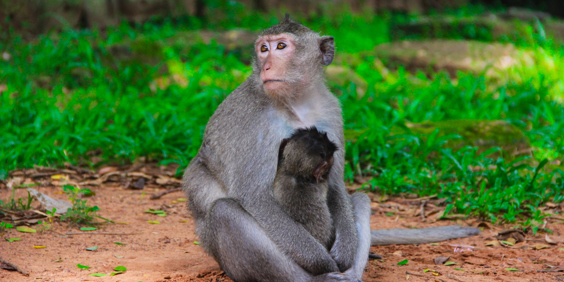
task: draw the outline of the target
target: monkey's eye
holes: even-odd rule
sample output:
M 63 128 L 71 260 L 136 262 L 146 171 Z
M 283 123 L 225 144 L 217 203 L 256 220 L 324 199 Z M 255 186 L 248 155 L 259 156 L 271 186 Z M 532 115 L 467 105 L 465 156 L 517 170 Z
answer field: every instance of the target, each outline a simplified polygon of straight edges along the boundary
M 287 45 L 284 43 L 280 42 L 279 44 L 278 42 L 277 49 L 284 49 Z
M 269 50 L 268 49 L 266 45 L 262 45 L 260 49 L 261 52 L 265 52 Z

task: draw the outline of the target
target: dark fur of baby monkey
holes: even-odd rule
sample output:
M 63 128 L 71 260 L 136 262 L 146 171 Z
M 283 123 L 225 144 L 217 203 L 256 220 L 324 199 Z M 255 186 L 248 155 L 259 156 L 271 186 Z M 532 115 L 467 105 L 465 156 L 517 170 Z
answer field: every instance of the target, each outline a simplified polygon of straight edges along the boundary
M 328 184 L 327 177 L 333 165 L 333 154 L 337 149 L 337 145 L 330 141 L 326 133 L 318 131 L 315 127 L 305 129 L 299 129 L 289 138 L 283 140 L 280 145 L 277 172 L 274 180 L 273 191 L 274 197 L 281 205 L 283 210 L 293 219 L 304 226 L 307 231 L 319 242 L 328 249 L 334 240 L 334 235 L 331 216 L 327 203 Z

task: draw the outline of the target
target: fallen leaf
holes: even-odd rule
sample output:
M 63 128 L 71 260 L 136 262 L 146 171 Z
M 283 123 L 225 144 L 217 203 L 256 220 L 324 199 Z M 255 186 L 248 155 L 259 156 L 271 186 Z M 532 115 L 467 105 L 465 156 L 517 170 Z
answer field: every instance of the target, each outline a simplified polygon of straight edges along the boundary
M 486 242 L 486 246 L 501 246 L 499 242 L 497 240 L 494 240 Z
M 126 245 L 128 244 L 118 242 L 114 242 L 114 244 L 119 245 Z
M 53 175 L 52 174 L 51 179 L 55 180 L 59 180 L 63 179 L 65 180 L 69 180 L 69 176 L 65 175 L 55 174 L 57 175 Z
M 106 276 L 109 274 L 101 273 L 91 273 L 93 274 L 89 274 L 89 276 L 100 277 Z
M 40 249 L 46 248 L 46 246 L 35 246 L 34 244 L 33 248 Z
M 478 228 L 483 230 L 484 229 L 492 229 L 490 223 L 486 222 L 481 222 L 477 225 L 477 229 Z
M 180 202 L 185 202 L 188 200 L 185 198 L 178 198 L 177 201 Z
M 84 227 L 80 228 L 80 230 L 85 231 L 90 231 L 97 230 L 97 228 L 93 227 Z
M 551 247 L 550 246 L 546 244 L 538 243 L 539 244 L 535 244 L 531 246 L 533 249 L 538 250 L 543 249 Z
M 117 167 L 113 167 L 109 166 L 111 167 L 105 167 L 101 168 L 98 172 L 98 174 L 102 175 L 105 174 L 118 171 L 118 168 Z
M 118 275 L 123 273 L 125 272 L 113 272 L 109 275 L 113 276 Z
M 155 210 L 151 209 L 143 212 L 145 212 L 145 213 L 160 214 L 164 214 L 165 212 L 161 210 Z
M 430 243 L 430 245 L 434 246 L 438 246 L 441 244 L 437 243 Z
M 118 266 L 113 269 L 116 271 L 120 271 L 122 272 L 127 271 L 126 267 L 122 266 Z
M 548 237 L 548 234 L 545 234 L 545 240 L 548 244 L 555 245 L 558 243 L 554 241 Z
M 454 268 L 454 270 L 462 271 L 466 271 L 464 269 L 456 268 Z
M 434 263 L 437 265 L 443 265 L 450 257 L 439 256 L 434 259 Z
M 519 269 L 511 268 L 506 268 L 507 271 L 521 271 Z
M 16 237 L 14 238 L 5 238 L 5 240 L 9 242 L 20 241 L 21 239 Z
M 504 246 L 513 246 L 514 244 L 514 243 L 507 241 L 502 241 L 504 240 L 498 242 L 500 243 L 500 244 Z
M 515 239 L 515 243 L 513 243 L 513 244 L 525 241 L 525 234 L 523 230 L 517 229 L 513 229 L 509 230 L 500 231 L 496 237 L 496 238 L 501 241 L 508 241 L 509 238 L 513 238 Z
M 148 221 L 148 223 L 153 224 L 160 224 L 160 222 L 158 221 Z
M 61 257 L 57 258 L 59 259 L 52 261 L 58 263 L 63 261 Z
M 456 265 L 457 263 L 452 261 L 448 261 L 444 263 L 445 266 Z
M 401 261 L 396 264 L 398 265 L 406 265 L 408 262 L 407 258 L 406 260 Z
M 16 230 L 20 232 L 29 233 L 36 233 L 36 230 L 29 227 L 23 226 L 19 226 L 15 228 L 17 229 Z
M 86 248 L 86 250 L 90 251 L 94 251 L 98 249 L 98 247 L 97 246 L 93 246 L 93 247 Z
M 200 242 L 198 241 L 194 241 L 195 246 L 196 245 L 200 245 Z
M 85 265 L 77 264 L 77 267 L 80 269 L 89 269 L 90 267 Z

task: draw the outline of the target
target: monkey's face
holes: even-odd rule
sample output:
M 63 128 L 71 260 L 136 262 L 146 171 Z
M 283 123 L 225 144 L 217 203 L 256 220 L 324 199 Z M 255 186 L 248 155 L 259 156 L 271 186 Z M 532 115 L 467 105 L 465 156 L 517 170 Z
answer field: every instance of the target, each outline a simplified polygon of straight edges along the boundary
M 285 33 L 274 35 L 268 35 L 260 37 L 255 44 L 255 48 L 260 68 L 260 78 L 265 90 L 269 94 L 280 95 L 287 91 L 291 84 L 295 83 L 294 79 L 289 75 L 291 66 L 290 61 L 295 56 L 296 47 L 294 38 L 291 34 Z

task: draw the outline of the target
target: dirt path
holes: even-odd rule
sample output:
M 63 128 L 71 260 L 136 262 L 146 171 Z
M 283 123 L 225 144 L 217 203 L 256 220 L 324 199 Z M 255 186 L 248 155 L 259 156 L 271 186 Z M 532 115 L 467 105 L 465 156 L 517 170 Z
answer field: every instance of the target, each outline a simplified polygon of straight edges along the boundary
M 187 211 L 184 203 L 177 200 L 185 196 L 180 192 L 168 194 L 157 200 L 149 200 L 151 194 L 162 191 L 147 187 L 141 191 L 125 190 L 121 187 L 106 186 L 92 189 L 98 194 L 88 199 L 88 204 L 100 206 L 99 215 L 109 218 L 119 223 L 104 225 L 94 232 L 131 233 L 135 235 L 64 235 L 68 232 L 82 232 L 75 228 L 69 229 L 66 223 L 53 223 L 48 231 L 35 233 L 23 233 L 12 230 L 0 234 L 2 238 L 20 237 L 21 241 L 9 242 L 4 240 L 0 241 L 0 258 L 13 264 L 29 273 L 27 277 L 15 271 L 0 270 L 0 281 L 230 281 L 220 270 L 217 264 L 195 243 L 198 239 L 194 232 L 194 224 Z M 536 237 L 528 236 L 529 241 L 518 243 L 511 247 L 495 246 L 485 246 L 503 228 L 493 227 L 485 230 L 479 236 L 434 244 L 423 244 L 416 246 L 384 246 L 372 247 L 371 252 L 384 256 L 382 260 L 371 260 L 367 266 L 363 281 L 564 281 L 564 266 L 564 224 L 547 224 L 554 233 L 549 238 L 558 243 L 539 250 L 532 249 L 544 241 L 544 235 Z M 421 217 L 409 217 L 387 216 L 381 211 L 374 213 L 371 220 L 372 228 L 421 227 L 453 224 L 453 221 L 439 221 L 433 224 L 423 223 Z M 65 195 L 60 193 L 61 187 L 36 188 L 54 198 L 65 199 Z M 101 273 L 110 274 L 116 266 L 126 266 L 127 272 L 116 276 L 92 277 L 90 273 Z M 435 265 L 434 259 L 440 256 L 449 257 L 455 266 Z M 474 246 L 474 251 L 454 252 L 456 244 Z M 152 208 L 166 211 L 167 216 L 163 217 L 143 212 Z M 8 199 L 11 191 L 1 188 L 0 199 Z M 77 264 L 89 266 L 88 270 L 78 269 Z M 87 251 L 86 248 L 98 246 L 96 251 Z M 409 260 L 406 265 L 397 265 L 402 260 Z M 22 197 L 25 191 L 19 189 L 17 194 Z M 151 224 L 147 221 L 159 221 L 161 224 Z M 551 268 L 553 272 L 539 272 Z M 46 246 L 38 250 L 33 246 Z M 520 271 L 510 271 L 506 269 L 516 269 Z M 118 246 L 115 242 L 126 244 Z

